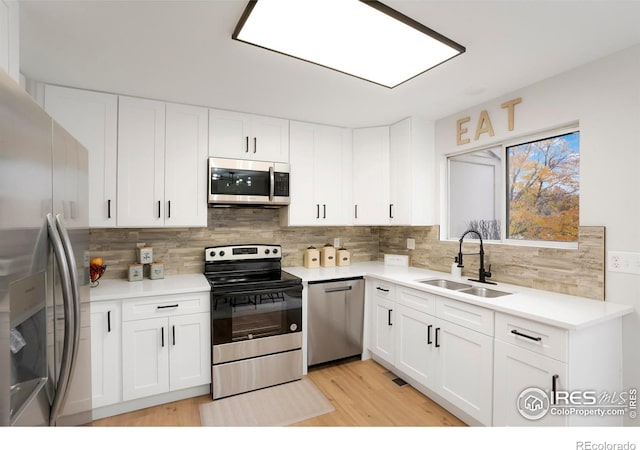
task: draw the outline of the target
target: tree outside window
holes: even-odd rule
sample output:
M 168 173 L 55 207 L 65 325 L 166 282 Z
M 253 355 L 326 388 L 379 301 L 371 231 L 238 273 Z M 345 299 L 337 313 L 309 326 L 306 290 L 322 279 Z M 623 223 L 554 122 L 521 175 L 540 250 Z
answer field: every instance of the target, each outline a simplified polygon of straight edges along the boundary
M 512 146 L 506 148 L 507 160 L 507 239 L 570 242 L 578 241 L 579 211 L 579 132 L 574 132 Z

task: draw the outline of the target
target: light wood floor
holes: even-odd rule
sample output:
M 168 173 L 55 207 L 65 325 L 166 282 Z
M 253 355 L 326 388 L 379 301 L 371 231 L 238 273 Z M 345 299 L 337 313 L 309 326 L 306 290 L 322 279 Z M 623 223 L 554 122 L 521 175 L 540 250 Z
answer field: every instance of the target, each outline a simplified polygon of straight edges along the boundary
M 393 375 L 380 365 L 371 360 L 365 361 L 351 361 L 310 370 L 308 376 L 331 402 L 335 408 L 334 412 L 313 418 L 294 425 L 318 427 L 325 426 L 464 426 L 463 422 L 408 385 L 400 387 L 392 381 Z M 206 395 L 94 421 L 92 426 L 200 426 L 199 405 L 211 401 L 210 395 Z

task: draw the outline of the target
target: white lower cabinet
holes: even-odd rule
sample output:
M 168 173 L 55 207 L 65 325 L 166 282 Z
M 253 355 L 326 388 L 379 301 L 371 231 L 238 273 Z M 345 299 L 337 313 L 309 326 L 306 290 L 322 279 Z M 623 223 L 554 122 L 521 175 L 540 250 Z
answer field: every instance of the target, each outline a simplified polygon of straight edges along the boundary
M 117 403 L 122 400 L 122 341 L 121 302 L 117 300 L 91 303 L 91 358 L 92 364 L 91 369 L 92 391 L 92 407 L 97 408 Z
M 199 307 L 205 308 L 208 301 L 208 295 L 196 295 L 192 298 L 176 296 L 157 297 L 126 305 L 123 326 L 123 400 L 130 400 L 211 383 L 210 350 L 210 321 L 208 312 L 183 314 Z
M 504 426 L 560 426 L 568 424 L 565 416 L 547 414 L 540 419 L 533 420 L 527 418 L 519 412 L 518 406 L 520 394 L 528 388 L 536 387 L 546 392 L 552 392 L 555 378 L 556 389 L 564 389 L 567 378 L 567 364 L 545 356 L 540 355 L 517 346 L 496 340 L 495 344 L 494 389 L 495 393 L 494 408 L 494 424 Z
M 392 364 L 395 362 L 395 328 L 393 323 L 394 317 L 394 309 L 395 305 L 394 298 L 395 289 L 393 285 L 382 283 L 375 281 L 372 287 L 373 295 L 373 302 L 370 345 L 372 351 L 380 358 Z
M 397 311 L 396 328 L 395 366 L 404 374 L 448 401 L 483 424 L 490 425 L 492 420 L 492 403 L 493 337 L 474 330 L 447 321 L 428 313 L 441 310 L 438 306 L 442 302 L 456 302 L 459 311 L 465 311 L 467 307 L 476 308 L 474 306 L 435 296 L 431 294 L 396 286 L 397 300 L 395 307 Z M 492 311 L 484 310 L 483 315 L 492 315 Z

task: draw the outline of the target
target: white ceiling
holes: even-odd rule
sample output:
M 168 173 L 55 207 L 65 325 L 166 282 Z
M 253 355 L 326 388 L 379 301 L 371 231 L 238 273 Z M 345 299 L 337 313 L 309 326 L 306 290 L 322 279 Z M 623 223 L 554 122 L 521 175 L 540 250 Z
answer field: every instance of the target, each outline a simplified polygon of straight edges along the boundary
M 175 1 L 44 1 L 22 0 L 20 12 L 20 44 L 21 72 L 31 79 L 62 85 L 330 124 L 357 127 L 392 123 L 410 115 L 438 119 L 599 58 L 640 43 L 640 1 L 527 1 L 523 0 L 483 1 L 408 1 L 382 0 L 385 4 L 418 21 L 466 47 L 466 53 L 393 89 L 386 88 L 321 67 L 232 40 L 231 35 L 247 3 L 243 0 Z

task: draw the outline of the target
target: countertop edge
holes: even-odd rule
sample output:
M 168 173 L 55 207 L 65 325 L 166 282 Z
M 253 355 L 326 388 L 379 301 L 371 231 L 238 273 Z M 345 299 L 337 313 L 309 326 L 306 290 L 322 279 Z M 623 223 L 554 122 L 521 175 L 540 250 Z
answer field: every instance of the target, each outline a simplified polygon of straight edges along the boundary
M 166 295 L 201 293 L 209 292 L 211 288 L 203 274 L 185 274 L 179 275 L 168 276 L 163 279 L 157 280 L 145 279 L 141 281 L 130 282 L 124 279 L 113 279 L 101 280 L 99 286 L 91 289 L 90 302 L 112 301 Z

